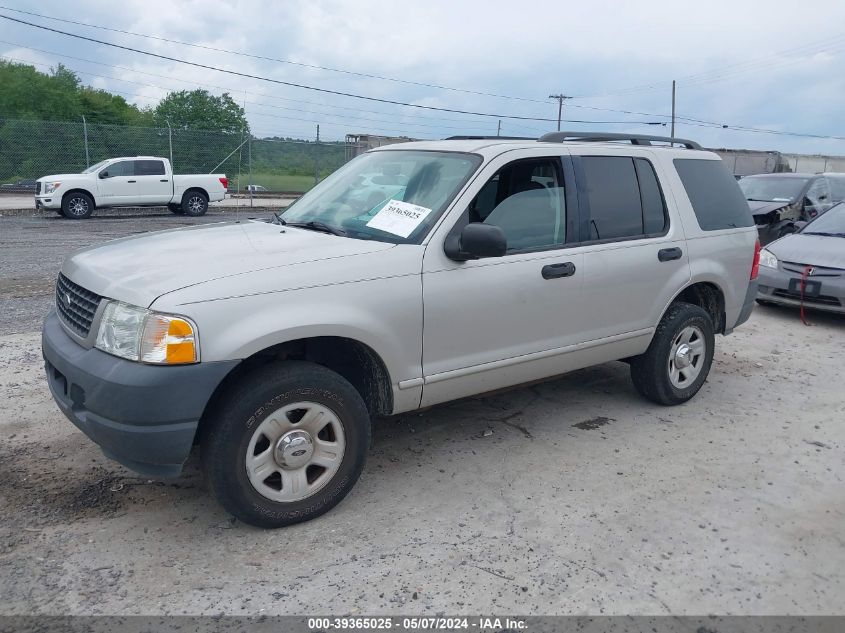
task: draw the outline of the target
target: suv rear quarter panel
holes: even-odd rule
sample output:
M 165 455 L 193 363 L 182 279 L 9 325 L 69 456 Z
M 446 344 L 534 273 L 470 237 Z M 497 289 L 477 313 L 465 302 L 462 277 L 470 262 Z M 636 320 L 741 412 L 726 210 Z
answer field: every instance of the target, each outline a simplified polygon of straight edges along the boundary
M 708 152 L 695 152 L 684 149 L 684 153 L 666 152 L 661 158 L 667 180 L 671 186 L 678 214 L 684 226 L 689 254 L 690 284 L 702 282 L 712 283 L 722 291 L 725 301 L 725 319 L 727 328 L 731 329 L 736 322 L 746 297 L 754 255 L 754 248 L 758 235 L 755 226 L 705 231 L 700 226 L 685 188 L 673 164 L 674 158 L 687 158 L 720 160 L 716 155 Z

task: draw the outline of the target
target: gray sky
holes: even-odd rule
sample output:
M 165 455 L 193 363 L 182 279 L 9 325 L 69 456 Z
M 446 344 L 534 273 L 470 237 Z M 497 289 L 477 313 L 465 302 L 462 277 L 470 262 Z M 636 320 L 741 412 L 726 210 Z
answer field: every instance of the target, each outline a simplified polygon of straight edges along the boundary
M 1 11 L 5 14 L 73 32 L 182 59 L 276 79 L 410 103 L 497 114 L 556 118 L 557 105 L 546 98 L 551 92 L 575 96 L 564 104 L 564 118 L 618 123 L 563 123 L 564 129 L 669 133 L 669 126 L 646 126 L 643 122 L 668 122 L 672 78 L 678 79 L 676 135 L 696 139 L 708 146 L 763 149 L 845 155 L 845 140 L 808 138 L 723 129 L 709 123 L 845 137 L 845 3 L 840 0 L 789 1 L 709 0 L 703 3 L 679 0 L 510 2 L 465 0 L 405 2 L 374 0 L 224 0 L 94 0 L 44 1 L 0 0 L 0 5 L 87 23 L 286 60 L 381 76 L 539 101 L 509 99 L 407 84 L 222 53 Z M 204 87 L 215 93 L 227 91 L 244 106 L 256 134 L 311 138 L 319 121 L 323 138 L 342 138 L 345 133 L 376 133 L 431 138 L 461 133 L 496 134 L 498 118 L 428 111 L 337 96 L 228 75 L 82 41 L 0 20 L 0 52 L 4 57 L 40 63 L 41 71 L 60 62 L 78 72 L 85 83 L 117 92 L 140 105 L 153 105 L 170 90 Z M 503 135 L 533 135 L 554 129 L 556 122 L 502 120 Z

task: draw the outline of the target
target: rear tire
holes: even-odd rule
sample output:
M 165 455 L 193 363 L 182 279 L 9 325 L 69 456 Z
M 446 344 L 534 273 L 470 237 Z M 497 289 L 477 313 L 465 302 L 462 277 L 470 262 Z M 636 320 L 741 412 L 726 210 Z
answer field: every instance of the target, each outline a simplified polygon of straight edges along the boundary
M 90 217 L 94 208 L 94 202 L 90 196 L 81 192 L 72 192 L 65 195 L 62 200 L 61 213 L 66 217 L 70 219 L 86 219 Z
M 302 361 L 286 361 L 265 366 L 249 373 L 227 390 L 203 424 L 200 444 L 203 470 L 212 492 L 226 510 L 245 523 L 264 528 L 276 528 L 313 519 L 330 510 L 348 494 L 362 472 L 370 444 L 371 433 L 369 413 L 359 393 L 346 379 L 322 366 Z
M 193 217 L 198 217 L 204 215 L 208 209 L 208 198 L 203 192 L 196 190 L 189 190 L 183 195 L 181 207 L 184 214 Z
M 651 401 L 665 405 L 675 405 L 688 401 L 697 393 L 706 380 L 711 366 L 714 352 L 714 327 L 710 315 L 698 306 L 683 302 L 678 302 L 671 305 L 659 324 L 649 347 L 645 353 L 631 359 L 630 370 L 633 383 L 638 392 Z
M 172 204 L 172 203 L 167 205 L 168 210 L 175 214 L 180 215 L 184 214 L 184 212 L 182 208 L 182 205 L 178 204 Z

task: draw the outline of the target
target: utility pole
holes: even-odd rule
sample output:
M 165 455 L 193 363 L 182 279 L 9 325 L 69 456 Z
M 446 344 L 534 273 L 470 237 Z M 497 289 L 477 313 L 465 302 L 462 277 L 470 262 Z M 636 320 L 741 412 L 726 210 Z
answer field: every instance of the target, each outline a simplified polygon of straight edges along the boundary
M 498 138 L 501 134 L 501 119 L 499 119 L 498 122 L 497 132 L 497 136 Z
M 676 108 L 676 83 L 674 79 L 672 82 L 671 119 L 671 137 L 672 141 L 670 146 L 674 146 L 675 130 Z
M 84 136 L 85 151 L 86 159 L 86 168 L 90 167 L 90 163 L 88 142 L 87 123 L 86 119 L 84 115 L 82 115 Z
M 558 101 L 559 105 L 557 123 L 557 131 L 560 131 L 561 127 L 562 109 L 563 101 L 567 99 L 571 99 L 573 97 L 560 94 L 553 95 L 549 95 L 549 99 L 555 99 Z
M 319 147 L 320 139 L 319 141 L 320 127 L 317 123 L 316 130 L 315 157 L 315 179 L 314 184 L 317 185 L 319 181 Z

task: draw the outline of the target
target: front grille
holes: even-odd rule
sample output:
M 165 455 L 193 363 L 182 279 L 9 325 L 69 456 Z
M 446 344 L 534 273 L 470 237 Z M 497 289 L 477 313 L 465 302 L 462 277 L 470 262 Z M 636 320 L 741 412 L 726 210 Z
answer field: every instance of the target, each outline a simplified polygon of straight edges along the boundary
M 825 295 L 820 295 L 815 297 L 811 297 L 804 295 L 804 303 L 808 305 L 817 304 L 817 305 L 836 306 L 842 305 L 837 297 Z M 801 301 L 801 294 L 797 292 L 791 292 L 779 289 L 773 292 L 774 296 L 785 298 L 797 301 Z
M 845 270 L 837 268 L 820 266 L 810 264 L 806 264 L 794 262 L 783 261 L 782 263 L 784 270 L 802 275 L 806 267 L 809 266 L 813 268 L 813 272 L 810 277 L 837 277 L 845 273 Z
M 40 181 L 36 181 L 36 189 L 35 191 L 36 195 L 40 194 L 41 190 L 41 183 Z
M 58 279 L 56 289 L 56 303 L 57 311 L 62 321 L 73 331 L 84 338 L 88 336 L 93 319 L 102 297 L 79 286 L 60 273 Z

